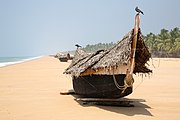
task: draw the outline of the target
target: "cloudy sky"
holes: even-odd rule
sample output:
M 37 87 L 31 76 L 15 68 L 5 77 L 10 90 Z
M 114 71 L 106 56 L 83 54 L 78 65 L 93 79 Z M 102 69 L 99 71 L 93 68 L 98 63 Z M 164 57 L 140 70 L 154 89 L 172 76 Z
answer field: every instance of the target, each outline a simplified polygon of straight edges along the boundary
M 169 30 L 175 27 L 180 27 L 180 13 L 179 15 L 180 7 L 180 0 L 0 0 L 0 57 L 7 56 L 35 56 L 53 54 L 60 51 L 66 51 L 75 49 L 75 44 L 77 43 L 85 47 L 88 44 L 95 44 L 100 42 L 104 43 L 115 42 L 119 40 L 129 31 L 133 28 L 134 24 L 134 18 L 136 13 L 134 9 L 137 5 L 141 9 L 142 9 L 145 15 L 141 15 L 141 24 L 140 24 L 143 34 L 147 34 L 151 32 L 155 33 L 159 33 L 160 29 L 164 28 Z

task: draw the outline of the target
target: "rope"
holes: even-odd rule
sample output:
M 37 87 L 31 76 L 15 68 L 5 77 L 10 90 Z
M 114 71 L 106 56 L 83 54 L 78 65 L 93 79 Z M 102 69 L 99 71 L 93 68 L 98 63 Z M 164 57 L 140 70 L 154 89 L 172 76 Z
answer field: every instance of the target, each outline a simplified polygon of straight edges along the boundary
M 113 78 L 115 86 L 120 90 L 122 90 L 124 93 L 124 91 L 127 87 L 127 85 L 125 81 L 123 86 L 119 85 L 115 77 L 114 72 L 114 67 L 113 69 Z
M 156 68 L 157 66 L 157 69 L 160 65 L 160 58 L 158 58 L 158 63 L 156 64 L 159 64 L 155 66 L 153 60 L 152 56 L 151 58 L 152 62 L 151 62 L 153 67 Z
M 152 65 L 155 69 L 155 65 L 154 65 L 152 56 L 151 55 Z
M 117 83 L 119 82 L 117 82 L 115 77 L 113 72 L 113 78 L 115 85 L 118 89 L 123 90 L 125 89 L 125 85 L 122 86 Z
M 134 92 L 143 82 L 143 75 L 141 81 L 134 89 Z

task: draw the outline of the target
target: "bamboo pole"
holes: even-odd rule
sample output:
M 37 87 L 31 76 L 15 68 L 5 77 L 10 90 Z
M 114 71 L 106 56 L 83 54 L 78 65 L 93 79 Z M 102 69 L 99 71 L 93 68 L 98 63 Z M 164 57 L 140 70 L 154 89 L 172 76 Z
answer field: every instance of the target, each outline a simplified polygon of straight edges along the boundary
M 133 77 L 133 73 L 135 66 L 135 57 L 136 47 L 138 34 L 140 21 L 140 17 L 139 13 L 137 14 L 136 14 L 135 18 L 135 22 L 133 36 L 132 47 L 131 51 L 130 66 L 128 70 L 127 71 L 125 81 L 128 86 L 132 86 L 133 82 L 134 82 Z
M 139 12 L 137 15 L 136 13 L 135 21 L 134 32 L 133 37 L 132 50 L 132 60 L 131 65 L 130 74 L 133 74 L 134 66 L 135 68 L 135 55 L 136 49 L 137 39 L 139 27 L 140 21 L 140 17 Z

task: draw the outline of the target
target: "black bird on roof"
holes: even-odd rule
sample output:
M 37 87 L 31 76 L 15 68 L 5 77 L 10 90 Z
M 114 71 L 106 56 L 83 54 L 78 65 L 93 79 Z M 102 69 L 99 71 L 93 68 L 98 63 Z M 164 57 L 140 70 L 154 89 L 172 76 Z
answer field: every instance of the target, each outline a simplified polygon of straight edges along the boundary
M 136 6 L 135 11 L 144 15 L 144 13 L 137 7 Z
M 82 47 L 80 45 L 77 44 L 75 45 L 77 48 Z

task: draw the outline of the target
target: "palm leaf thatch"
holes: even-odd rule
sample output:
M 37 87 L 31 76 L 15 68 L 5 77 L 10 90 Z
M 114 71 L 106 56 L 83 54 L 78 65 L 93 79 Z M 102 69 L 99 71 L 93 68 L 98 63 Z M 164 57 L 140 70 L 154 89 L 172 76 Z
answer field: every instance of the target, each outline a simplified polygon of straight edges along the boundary
M 70 74 L 77 77 L 81 75 L 89 70 L 96 72 L 97 71 L 100 69 L 106 69 L 110 70 L 111 68 L 115 69 L 120 65 L 128 65 L 129 61 L 131 58 L 131 52 L 133 36 L 133 31 L 132 29 L 129 33 L 124 36 L 122 40 L 117 43 L 116 45 L 111 48 L 107 50 L 100 50 L 94 53 L 88 54 L 79 48 L 77 49 L 73 60 L 72 61 L 71 65 L 66 69 L 64 73 L 66 74 Z M 148 49 L 145 45 L 142 35 L 141 30 L 139 29 L 137 41 L 137 45 L 135 57 L 135 67 L 133 72 L 136 73 L 148 73 L 152 72 L 151 70 L 146 67 L 146 65 L 145 65 L 151 56 L 151 55 L 148 50 Z

